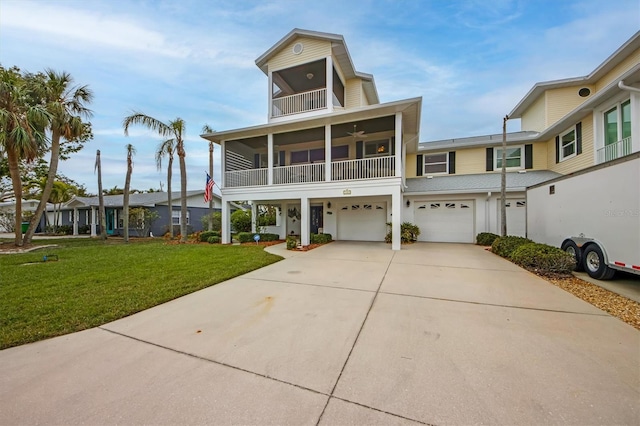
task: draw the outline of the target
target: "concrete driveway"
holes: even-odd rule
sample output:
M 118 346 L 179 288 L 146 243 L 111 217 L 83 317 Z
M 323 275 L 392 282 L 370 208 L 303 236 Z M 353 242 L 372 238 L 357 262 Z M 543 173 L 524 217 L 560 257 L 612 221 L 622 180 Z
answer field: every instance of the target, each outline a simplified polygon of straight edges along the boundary
M 0 424 L 179 424 L 293 424 L 297 425 L 368 424 L 640 424 L 640 333 L 628 325 L 477 246 L 457 244 L 415 244 L 393 253 L 386 244 L 336 242 L 306 253 L 298 253 L 278 263 L 118 321 L 94 329 L 0 352 Z

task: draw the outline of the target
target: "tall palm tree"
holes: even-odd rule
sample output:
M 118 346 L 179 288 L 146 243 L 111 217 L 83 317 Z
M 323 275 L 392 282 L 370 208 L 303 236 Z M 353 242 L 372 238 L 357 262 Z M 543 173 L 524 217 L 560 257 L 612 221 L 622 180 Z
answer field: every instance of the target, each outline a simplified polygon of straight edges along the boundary
M 133 168 L 133 154 L 135 154 L 135 148 L 130 144 L 126 144 L 127 154 L 127 170 L 123 198 L 123 202 L 124 242 L 127 243 L 129 242 L 129 204 L 130 186 L 131 176 Z
M 100 236 L 102 240 L 107 240 L 106 225 L 106 218 L 104 200 L 104 196 L 102 186 L 101 165 L 100 150 L 97 150 L 96 155 L 96 161 L 95 165 L 94 170 L 97 170 L 98 178 L 99 216 Z
M 23 77 L 17 68 L 6 69 L 0 65 L 0 148 L 6 155 L 16 204 L 15 215 L 15 245 L 22 246 L 23 242 L 21 230 L 22 210 L 22 184 L 19 166 L 20 161 L 32 161 L 38 157 L 46 143 L 45 128 L 48 124 L 50 116 L 40 103 L 32 79 Z
M 164 137 L 171 138 L 175 141 L 176 149 L 179 159 L 181 186 L 181 209 L 180 220 L 181 242 L 187 242 L 187 181 L 186 164 L 185 160 L 186 154 L 184 147 L 183 135 L 186 131 L 186 126 L 184 120 L 180 118 L 164 123 L 152 117 L 146 115 L 140 112 L 134 112 L 123 120 L 124 133 L 127 137 L 130 124 L 138 124 L 142 125 Z M 172 227 L 172 219 L 170 223 Z
M 209 143 L 209 175 L 213 180 L 213 158 L 214 148 L 213 143 L 211 140 Z M 209 217 L 208 222 L 208 230 L 211 231 L 213 230 L 213 197 L 211 197 L 209 201 L 209 205 L 208 214 Z M 207 124 L 205 124 L 202 129 L 202 133 L 211 133 L 215 131 Z
M 155 157 L 158 170 L 161 170 L 162 166 L 162 158 L 168 156 L 167 177 L 168 206 L 169 222 L 169 235 L 172 240 L 174 235 L 173 230 L 172 203 L 172 167 L 175 150 L 174 139 L 168 139 L 159 145 L 156 151 Z
M 31 240 L 41 216 L 46 207 L 46 203 L 56 178 L 57 170 L 60 157 L 60 139 L 70 140 L 79 137 L 84 133 L 85 129 L 82 119 L 91 117 L 92 113 L 85 105 L 91 102 L 93 98 L 93 92 L 86 86 L 74 86 L 72 76 L 66 72 L 57 72 L 51 69 L 46 69 L 44 86 L 42 90 L 46 104 L 46 109 L 50 115 L 49 129 L 51 133 L 50 160 L 49 169 L 46 184 L 42 192 L 42 196 L 32 218 L 28 229 L 24 237 L 24 243 L 28 244 Z

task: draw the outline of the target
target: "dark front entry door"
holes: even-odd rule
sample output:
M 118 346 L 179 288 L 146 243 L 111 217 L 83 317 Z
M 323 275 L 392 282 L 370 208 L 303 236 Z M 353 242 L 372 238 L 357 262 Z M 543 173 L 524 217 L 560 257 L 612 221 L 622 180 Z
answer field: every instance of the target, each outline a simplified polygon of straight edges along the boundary
M 323 228 L 323 206 L 311 206 L 310 214 L 311 212 L 310 225 L 311 233 L 318 234 L 319 228 Z

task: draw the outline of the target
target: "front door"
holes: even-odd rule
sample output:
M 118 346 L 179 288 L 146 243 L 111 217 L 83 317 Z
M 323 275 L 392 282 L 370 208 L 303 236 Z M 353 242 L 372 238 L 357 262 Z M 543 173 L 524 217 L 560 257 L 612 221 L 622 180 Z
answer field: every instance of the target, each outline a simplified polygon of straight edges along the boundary
M 106 217 L 106 231 L 108 235 L 113 235 L 114 233 L 115 221 L 115 211 L 112 209 L 107 209 L 105 213 Z
M 318 234 L 320 228 L 323 228 L 323 206 L 321 205 L 319 206 L 311 206 L 310 209 L 311 218 L 310 219 L 310 229 L 312 234 Z

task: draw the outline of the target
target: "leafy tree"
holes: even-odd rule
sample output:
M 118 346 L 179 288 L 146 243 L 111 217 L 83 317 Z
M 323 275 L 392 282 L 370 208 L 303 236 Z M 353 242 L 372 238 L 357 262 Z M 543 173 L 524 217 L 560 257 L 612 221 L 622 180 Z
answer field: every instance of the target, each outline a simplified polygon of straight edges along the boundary
M 203 225 L 203 227 L 211 223 L 212 229 L 210 230 L 220 232 L 221 228 L 222 220 L 220 212 L 212 212 L 214 213 L 204 215 L 200 218 Z
M 127 154 L 127 170 L 123 198 L 123 211 L 124 215 L 123 219 L 124 225 L 124 242 L 129 243 L 129 195 L 131 176 L 133 168 L 133 163 L 132 159 L 135 152 L 135 148 L 130 144 L 126 144 Z
M 162 170 L 162 157 L 168 157 L 167 176 L 167 193 L 168 211 L 172 214 L 173 207 L 172 204 L 172 168 L 175 149 L 174 139 L 167 139 L 158 146 L 155 155 L 156 163 L 158 170 Z M 169 226 L 169 230 L 170 238 L 173 239 L 173 226 Z M 171 224 L 172 217 L 171 216 L 170 222 Z
M 130 225 L 135 229 L 138 236 L 143 237 L 147 236 L 153 223 L 160 217 L 157 211 L 152 211 L 146 208 L 142 207 L 137 207 L 129 210 L 129 221 Z
M 133 124 L 139 124 L 144 126 L 153 131 L 157 132 L 160 136 L 173 139 L 175 141 L 176 151 L 179 158 L 181 185 L 181 210 L 180 219 L 181 241 L 186 243 L 187 239 L 187 181 L 186 164 L 185 160 L 186 154 L 184 147 L 183 135 L 186 131 L 185 121 L 180 118 L 164 123 L 152 117 L 146 115 L 140 112 L 134 112 L 123 120 L 124 135 L 128 136 L 128 128 Z
M 230 221 L 233 228 L 236 232 L 251 232 L 251 211 L 237 210 L 231 214 Z

